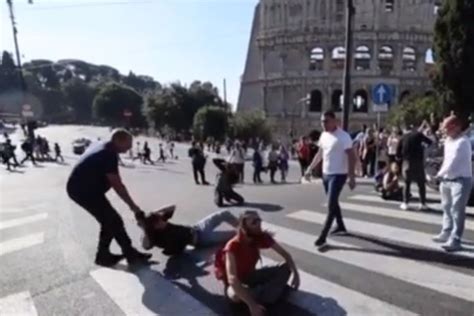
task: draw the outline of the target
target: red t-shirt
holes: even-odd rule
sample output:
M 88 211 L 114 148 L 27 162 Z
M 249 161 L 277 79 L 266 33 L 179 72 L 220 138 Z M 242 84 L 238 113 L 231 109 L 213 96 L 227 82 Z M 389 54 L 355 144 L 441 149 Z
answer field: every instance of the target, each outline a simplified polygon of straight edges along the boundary
M 298 152 L 299 158 L 306 160 L 309 160 L 310 158 L 310 149 L 308 144 L 301 144 L 301 142 L 298 146 Z
M 260 258 L 260 249 L 267 249 L 273 246 L 275 242 L 273 238 L 267 233 L 263 233 L 262 236 L 250 243 L 247 243 L 238 233 L 235 237 L 228 241 L 223 250 L 224 254 L 228 252 L 232 253 L 235 256 L 237 268 L 237 275 L 239 280 L 243 281 L 255 270 L 257 262 Z M 222 274 L 224 276 L 224 280 L 227 280 L 225 265 L 225 256 L 224 258 L 224 263 L 222 266 L 224 270 Z

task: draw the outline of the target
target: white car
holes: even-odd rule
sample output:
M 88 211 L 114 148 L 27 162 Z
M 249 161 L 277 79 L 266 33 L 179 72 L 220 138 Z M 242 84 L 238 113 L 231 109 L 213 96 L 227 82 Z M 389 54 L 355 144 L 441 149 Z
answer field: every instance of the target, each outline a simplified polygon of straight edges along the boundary
M 81 139 L 77 139 L 72 143 L 73 149 L 73 153 L 77 155 L 82 155 L 90 144 L 91 144 L 91 141 L 89 139 L 85 138 L 79 138 Z

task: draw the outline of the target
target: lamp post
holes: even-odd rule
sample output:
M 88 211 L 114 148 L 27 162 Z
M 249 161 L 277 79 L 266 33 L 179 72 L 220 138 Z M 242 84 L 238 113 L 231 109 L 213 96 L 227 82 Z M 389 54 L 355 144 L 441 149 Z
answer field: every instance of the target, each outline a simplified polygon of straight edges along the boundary
M 351 80 L 352 54 L 353 30 L 352 26 L 353 22 L 353 18 L 355 11 L 353 0 L 347 0 L 346 17 L 346 30 L 345 49 L 346 55 L 344 68 L 343 83 L 343 117 L 342 121 L 343 129 L 347 131 L 348 130 L 349 116 L 351 96 L 351 86 L 350 88 Z

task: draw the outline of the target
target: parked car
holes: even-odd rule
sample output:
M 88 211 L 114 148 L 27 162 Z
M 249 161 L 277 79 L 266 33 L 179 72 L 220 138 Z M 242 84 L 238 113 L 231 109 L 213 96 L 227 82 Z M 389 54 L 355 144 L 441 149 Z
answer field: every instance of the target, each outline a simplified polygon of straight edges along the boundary
M 89 139 L 85 138 L 81 138 L 75 140 L 72 145 L 73 147 L 73 153 L 77 155 L 82 155 L 90 144 L 91 144 L 91 141 Z
M 439 189 L 439 181 L 435 177 L 441 166 L 443 160 L 443 156 L 442 143 L 438 147 L 431 151 L 431 153 L 426 159 L 425 169 L 427 181 L 427 185 L 431 188 L 438 191 Z M 472 147 L 474 152 L 474 128 L 471 128 L 469 132 L 468 132 Z M 470 199 L 468 203 L 470 206 L 474 206 L 474 186 L 472 187 Z M 474 177 L 474 153 L 473 155 L 471 161 L 473 168 L 473 179 Z

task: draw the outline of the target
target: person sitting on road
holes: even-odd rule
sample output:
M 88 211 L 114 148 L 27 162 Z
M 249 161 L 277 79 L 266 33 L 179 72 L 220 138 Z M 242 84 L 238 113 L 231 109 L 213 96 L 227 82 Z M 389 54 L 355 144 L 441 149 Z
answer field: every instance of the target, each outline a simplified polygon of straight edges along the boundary
M 236 169 L 235 164 L 230 163 L 226 163 L 225 159 L 214 158 L 213 162 L 216 166 L 221 172 L 218 176 L 217 184 L 215 190 L 215 201 L 216 205 L 220 207 L 224 206 L 223 200 L 230 202 L 235 201 L 237 205 L 242 205 L 244 202 L 244 198 L 239 194 L 232 189 L 234 185 L 239 182 L 239 171 Z
M 262 230 L 261 219 L 256 211 L 250 211 L 243 212 L 239 219 L 239 228 L 237 233 L 232 239 L 228 241 L 224 248 L 218 250 L 215 257 L 215 274 L 218 279 L 224 282 L 224 293 L 229 300 L 234 303 L 245 303 L 248 307 L 252 316 L 265 315 L 265 306 L 273 304 L 282 299 L 288 288 L 287 284 L 292 273 L 291 287 L 298 289 L 300 282 L 299 274 L 291 255 L 275 241 L 270 233 Z M 285 259 L 285 263 L 259 268 L 255 268 L 260 258 L 260 249 L 268 249 L 272 249 Z
M 399 166 L 397 162 L 392 162 L 388 171 L 384 174 L 383 179 L 383 185 L 381 190 L 382 198 L 388 200 L 402 200 L 402 189 L 399 184 L 400 174 L 400 170 Z
M 236 228 L 238 225 L 238 219 L 228 210 L 217 211 L 207 216 L 193 225 L 189 226 L 174 224 L 169 222 L 173 215 L 176 208 L 175 204 L 160 209 L 138 220 L 138 225 L 144 229 L 144 235 L 142 241 L 142 245 L 144 249 L 150 249 L 154 246 L 162 248 L 165 255 L 172 256 L 181 254 L 185 249 L 188 244 L 196 248 L 207 247 L 222 244 L 228 241 L 231 237 L 235 235 L 235 230 L 229 231 L 215 231 L 216 227 L 225 222 Z

